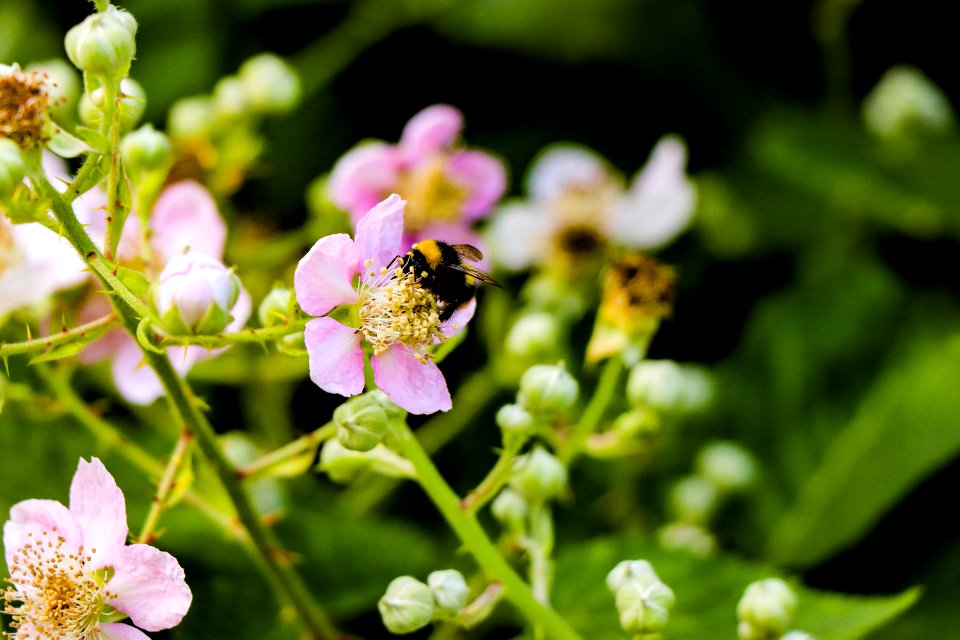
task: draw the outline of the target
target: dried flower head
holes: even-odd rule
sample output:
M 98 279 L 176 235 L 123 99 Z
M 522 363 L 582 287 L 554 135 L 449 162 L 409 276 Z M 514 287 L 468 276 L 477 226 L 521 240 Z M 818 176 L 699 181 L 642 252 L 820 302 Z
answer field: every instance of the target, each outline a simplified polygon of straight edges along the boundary
M 49 77 L 44 73 L 36 71 L 23 71 L 17 64 L 10 66 L 0 64 L 0 137 L 9 138 L 23 149 L 32 149 L 42 146 L 48 139 L 46 128 L 50 104 L 49 87 Z

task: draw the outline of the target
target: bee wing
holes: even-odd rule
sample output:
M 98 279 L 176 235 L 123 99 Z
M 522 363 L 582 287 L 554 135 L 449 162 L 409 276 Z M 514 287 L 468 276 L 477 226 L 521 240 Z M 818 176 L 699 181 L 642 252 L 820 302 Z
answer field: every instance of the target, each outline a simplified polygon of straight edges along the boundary
M 481 251 L 472 245 L 464 244 L 455 244 L 451 246 L 461 258 L 475 262 L 483 259 L 483 255 Z
M 490 275 L 471 266 L 463 264 L 451 264 L 446 266 L 446 268 L 464 273 L 471 276 L 476 279 L 476 280 L 502 288 L 502 285 L 491 276 Z

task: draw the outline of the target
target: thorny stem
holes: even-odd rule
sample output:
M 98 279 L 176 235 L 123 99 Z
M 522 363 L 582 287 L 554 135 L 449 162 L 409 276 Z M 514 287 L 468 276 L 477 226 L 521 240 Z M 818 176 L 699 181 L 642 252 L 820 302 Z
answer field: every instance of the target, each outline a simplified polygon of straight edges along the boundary
M 125 214 L 123 210 L 123 203 L 119 202 L 121 184 L 124 178 L 120 156 L 119 145 L 121 129 L 120 119 L 121 113 L 119 102 L 122 97 L 117 80 L 105 79 L 103 86 L 105 92 L 103 118 L 110 149 L 110 167 L 107 179 L 106 227 L 104 255 L 111 260 L 117 249 L 121 235 Z
M 140 345 L 146 361 L 155 371 L 185 429 L 192 431 L 197 437 L 197 442 L 228 494 L 237 512 L 237 516 L 245 528 L 257 553 L 257 558 L 268 577 L 292 606 L 311 638 L 322 640 L 335 637 L 337 633 L 332 623 L 315 602 L 302 579 L 290 564 L 289 557 L 282 551 L 273 534 L 261 521 L 230 463 L 223 454 L 218 444 L 216 432 L 200 411 L 188 385 L 176 372 L 166 354 L 158 354 Z M 53 203 L 54 211 L 67 236 L 83 258 L 119 298 L 111 297 L 111 302 L 129 332 L 135 337 L 140 318 L 150 313 L 144 304 L 123 285 L 109 269 L 104 269 L 105 261 L 75 216 L 71 208 L 41 174 L 31 176 Z
M 11 355 L 15 355 L 42 352 L 55 347 L 80 341 L 87 342 L 91 341 L 115 327 L 119 326 L 120 322 L 115 314 L 110 314 L 71 329 L 64 328 L 59 333 L 15 343 L 0 343 L 0 359 Z
M 574 426 L 570 439 L 558 452 L 558 458 L 565 466 L 569 466 L 583 451 L 588 439 L 595 431 L 599 425 L 604 413 L 614 396 L 623 366 L 622 358 L 613 355 L 606 363 L 592 397 L 583 412 L 578 423 Z
M 397 424 L 392 433 L 396 447 L 415 467 L 418 482 L 434 503 L 461 541 L 466 549 L 475 559 L 490 580 L 502 583 L 504 590 L 504 597 L 516 606 L 533 626 L 542 625 L 552 640 L 582 640 L 581 636 L 556 612 L 536 599 L 528 586 L 500 554 L 473 514 L 468 513 L 461 508 L 460 500 L 440 474 L 410 429 L 404 424 Z
M 461 508 L 468 513 L 475 514 L 488 502 L 495 496 L 508 480 L 513 467 L 513 462 L 518 452 L 518 448 L 504 448 L 494 466 L 483 480 L 461 502 Z
M 336 426 L 331 422 L 297 439 L 282 447 L 264 455 L 251 463 L 236 470 L 236 475 L 243 480 L 255 479 L 277 465 L 298 455 L 317 448 L 321 444 L 336 435 Z
M 297 320 L 289 320 L 283 324 L 271 327 L 255 329 L 249 328 L 233 333 L 222 333 L 218 335 L 201 335 L 189 336 L 185 335 L 167 336 L 158 337 L 157 344 L 162 346 L 173 345 L 187 345 L 194 344 L 210 348 L 218 348 L 235 344 L 262 343 L 296 333 L 303 330 L 309 319 L 299 319 Z
M 137 541 L 144 544 L 149 544 L 153 537 L 153 532 L 159 520 L 160 516 L 166 507 L 171 493 L 175 486 L 177 477 L 183 467 L 184 462 L 188 459 L 189 447 L 193 439 L 192 433 L 185 429 L 179 437 L 158 485 L 157 491 L 152 504 Z

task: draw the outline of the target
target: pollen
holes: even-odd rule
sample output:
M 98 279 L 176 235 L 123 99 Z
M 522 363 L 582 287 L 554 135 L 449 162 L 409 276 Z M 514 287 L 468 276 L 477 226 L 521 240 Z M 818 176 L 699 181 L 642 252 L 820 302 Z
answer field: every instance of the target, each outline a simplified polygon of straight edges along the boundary
M 612 263 L 605 282 L 602 312 L 609 318 L 629 322 L 639 317 L 657 319 L 668 317 L 672 312 L 675 297 L 676 277 L 674 270 L 649 256 L 637 253 L 626 256 L 616 260 Z
M 415 277 L 399 268 L 389 271 L 385 269 L 375 269 L 371 260 L 364 265 L 369 275 L 359 285 L 359 306 L 360 330 L 366 340 L 372 347 L 374 355 L 379 355 L 395 344 L 401 344 L 412 349 L 420 362 L 426 362 L 429 356 L 424 349 L 446 337 L 441 330 L 440 311 L 436 298 L 416 281 Z
M 23 149 L 31 149 L 42 145 L 47 141 L 44 131 L 48 118 L 49 98 L 48 87 L 48 75 L 38 72 L 25 72 L 15 65 L 0 72 L 0 137 L 9 138 Z
M 405 210 L 405 225 L 410 230 L 417 230 L 434 223 L 457 221 L 461 216 L 463 207 L 469 195 L 466 189 L 450 178 L 446 171 L 448 160 L 447 155 L 438 155 L 436 158 L 402 175 L 397 188 L 398 193 L 408 201 Z
M 117 596 L 105 588 L 105 571 L 93 571 L 89 566 L 92 557 L 84 554 L 82 547 L 74 551 L 68 549 L 64 538 L 52 533 L 42 532 L 15 551 L 10 566 L 10 577 L 5 580 L 8 584 L 4 592 L 2 612 L 10 616 L 10 627 L 13 631 L 3 633 L 3 637 L 21 640 L 39 640 L 50 638 L 77 640 L 99 637 L 100 621 L 106 610 L 113 610 L 104 602 Z

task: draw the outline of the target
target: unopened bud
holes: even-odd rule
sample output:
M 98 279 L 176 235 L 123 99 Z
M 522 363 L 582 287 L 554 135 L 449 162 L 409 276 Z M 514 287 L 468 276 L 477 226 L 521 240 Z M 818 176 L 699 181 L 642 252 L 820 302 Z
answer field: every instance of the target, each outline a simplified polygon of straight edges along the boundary
M 641 559 L 639 560 L 633 560 L 623 561 L 617 564 L 608 574 L 606 578 L 606 584 L 609 590 L 615 593 L 629 582 L 637 582 L 644 586 L 647 586 L 659 580 L 650 562 Z
M 752 583 L 747 587 L 737 606 L 737 614 L 740 621 L 738 633 L 741 640 L 758 640 L 778 636 L 786 630 L 793 616 L 797 603 L 797 598 L 786 582 L 778 578 L 770 578 Z
M 282 113 L 292 110 L 298 103 L 301 95 L 300 80 L 295 71 L 280 57 L 268 53 L 255 56 L 244 62 L 239 71 L 239 78 L 245 100 L 251 109 L 260 113 Z
M 616 606 L 619 613 L 620 624 L 625 632 L 637 634 L 654 634 L 662 632 L 667 625 L 670 610 L 675 602 L 675 596 L 672 590 L 661 581 L 657 580 L 648 585 L 636 581 L 627 583 L 616 592 Z
M 507 404 L 499 409 L 496 416 L 496 421 L 502 432 L 505 447 L 515 451 L 521 447 L 529 435 L 530 429 L 533 424 L 533 418 L 527 410 L 518 404 Z
M 678 520 L 688 523 L 703 525 L 709 521 L 718 505 L 718 495 L 717 488 L 707 480 L 697 475 L 692 475 L 684 478 L 675 483 L 671 489 L 669 499 L 671 509 Z
M 264 298 L 258 308 L 258 318 L 261 326 L 266 327 L 278 326 L 286 323 L 290 318 L 294 312 L 295 298 L 292 290 L 284 287 L 275 287 Z
M 160 276 L 154 295 L 155 305 L 167 330 L 175 334 L 214 334 L 223 330 L 232 320 L 231 311 L 239 296 L 240 282 L 236 275 L 219 261 L 197 251 L 191 251 L 175 256 L 169 261 Z
M 433 618 L 436 607 L 431 590 L 427 585 L 409 576 L 402 576 L 395 579 L 389 584 L 385 594 L 378 602 L 378 608 L 385 626 L 391 633 L 400 634 L 410 633 L 424 627 L 430 623 Z
M 799 630 L 791 630 L 782 636 L 779 640 L 816 640 L 814 636 L 806 632 Z
M 154 129 L 149 123 L 125 136 L 120 144 L 125 167 L 134 180 L 146 173 L 166 171 L 172 162 L 172 151 L 170 142 L 166 135 Z
M 337 429 L 337 440 L 347 449 L 364 452 L 373 449 L 384 439 L 388 426 L 388 420 L 386 412 L 376 397 L 366 394 L 349 398 L 333 412 L 333 421 Z
M 953 123 L 954 117 L 949 101 L 942 91 L 919 69 L 906 65 L 898 65 L 888 70 L 864 100 L 863 115 L 869 129 L 878 136 L 889 140 L 924 132 L 935 133 L 946 131 Z
M 743 447 L 731 442 L 714 442 L 704 447 L 697 456 L 696 469 L 699 474 L 723 492 L 730 492 L 741 491 L 754 482 L 757 472 L 753 457 Z
M 82 22 L 69 30 L 65 38 L 65 46 L 68 57 L 77 67 L 85 72 L 121 78 L 127 74 L 136 50 L 135 36 L 137 29 L 136 21 L 130 13 L 109 5 L 107 10 L 90 15 Z
M 491 513 L 501 524 L 505 529 L 516 532 L 522 531 L 528 511 L 528 504 L 521 495 L 509 487 L 503 489 L 494 500 L 491 505 Z
M 131 130 L 142 118 L 146 108 L 146 94 L 142 86 L 136 81 L 131 78 L 124 78 L 120 83 L 120 88 L 122 95 L 119 102 L 120 122 L 122 130 L 127 131 Z M 102 121 L 105 97 L 105 90 L 101 87 L 88 94 L 83 94 L 80 103 L 80 116 L 83 123 L 90 127 L 99 127 Z
M 180 99 L 173 104 L 169 112 L 167 130 L 173 139 L 186 139 L 204 136 L 211 132 L 216 116 L 213 103 L 210 98 L 203 96 Z
M 366 452 L 355 451 L 347 449 L 336 439 L 332 439 L 325 443 L 321 451 L 318 470 L 327 473 L 332 481 L 342 484 L 349 483 L 362 473 L 368 470 L 388 477 L 401 478 L 410 478 L 415 477 L 415 472 L 410 462 L 381 444 Z
M 81 93 L 81 84 L 76 69 L 64 60 L 58 58 L 37 63 L 33 63 L 28 66 L 27 71 L 37 71 L 47 75 L 47 88 L 49 96 L 49 114 L 61 124 L 71 124 L 76 121 L 77 113 L 77 106 Z
M 710 380 L 704 372 L 697 367 L 681 365 L 671 360 L 647 360 L 639 363 L 632 368 L 627 384 L 627 397 L 632 405 L 669 413 L 682 413 L 696 411 L 707 405 L 712 395 L 712 388 Z
M 529 453 L 515 459 L 509 483 L 528 503 L 537 503 L 545 501 L 558 495 L 566 485 L 567 479 L 567 471 L 563 464 L 543 447 L 537 446 Z
M 556 318 L 551 314 L 544 312 L 531 312 L 520 317 L 513 325 L 506 336 L 505 343 L 506 350 L 512 355 L 525 359 L 529 362 L 541 358 L 545 359 L 551 356 L 556 357 L 558 345 L 560 344 L 560 327 Z
M 632 438 L 654 434 L 660 429 L 660 421 L 656 414 L 648 409 L 644 408 L 637 408 L 622 413 L 613 420 L 611 427 L 614 432 L 624 438 Z
M 463 576 L 458 570 L 449 570 L 435 571 L 428 575 L 427 583 L 432 593 L 437 606 L 445 612 L 451 614 L 455 614 L 467 603 L 469 596 L 469 589 Z
M 547 414 L 563 412 L 572 407 L 578 397 L 578 383 L 567 371 L 562 365 L 536 365 L 529 368 L 522 376 L 519 387 L 518 400 L 520 404 L 534 414 Z
M 701 558 L 710 557 L 717 549 L 717 541 L 711 533 L 700 526 L 683 522 L 672 522 L 661 527 L 657 532 L 657 539 L 661 547 L 671 550 L 683 550 Z
M 216 115 L 228 119 L 240 117 L 247 111 L 246 99 L 241 82 L 236 76 L 225 76 L 216 83 L 213 92 L 213 104 Z
M 10 139 L 0 137 L 0 199 L 10 197 L 21 184 L 25 175 L 26 168 L 18 145 Z

